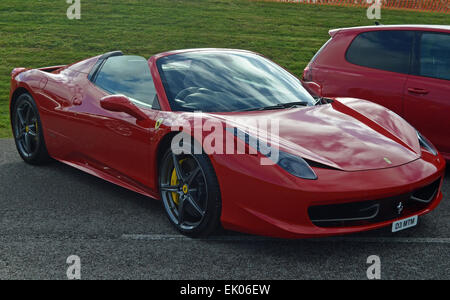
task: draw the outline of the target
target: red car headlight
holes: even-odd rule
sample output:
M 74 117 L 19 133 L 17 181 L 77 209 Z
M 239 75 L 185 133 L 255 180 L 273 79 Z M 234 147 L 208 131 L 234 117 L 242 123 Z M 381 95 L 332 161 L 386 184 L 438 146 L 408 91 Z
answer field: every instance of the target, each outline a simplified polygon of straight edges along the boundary
M 318 178 L 315 173 L 306 161 L 302 158 L 298 156 L 279 150 L 278 149 L 279 154 L 278 156 L 278 160 L 274 162 L 284 170 L 289 173 L 295 176 L 303 179 L 312 180 L 317 180 Z M 258 139 L 250 137 L 249 134 L 237 128 L 226 128 L 226 130 L 234 134 L 237 138 L 242 140 L 247 144 L 251 144 L 250 140 L 257 151 L 261 153 L 260 148 L 260 142 Z
M 298 156 L 293 155 L 279 150 L 279 159 L 277 164 L 286 171 L 291 174 L 297 177 L 304 179 L 313 180 L 317 180 L 318 178 L 316 174 L 304 159 Z

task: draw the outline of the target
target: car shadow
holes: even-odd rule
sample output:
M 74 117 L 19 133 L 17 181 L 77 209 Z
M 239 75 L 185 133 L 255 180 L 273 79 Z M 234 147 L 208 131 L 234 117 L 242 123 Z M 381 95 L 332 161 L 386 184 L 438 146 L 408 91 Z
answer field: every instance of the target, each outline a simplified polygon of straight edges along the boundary
M 71 187 L 76 191 L 82 192 L 85 189 L 95 193 L 103 201 L 107 201 L 113 195 L 129 204 L 143 209 L 162 210 L 160 201 L 134 192 L 104 180 L 62 163 L 54 161 L 42 166 L 32 166 L 20 161 L 17 162 L 2 164 L 0 171 L 0 178 L 3 186 L 11 192 L 20 190 L 22 194 L 35 195 L 39 195 L 45 192 L 50 196 L 51 193 L 62 194 L 71 192 Z

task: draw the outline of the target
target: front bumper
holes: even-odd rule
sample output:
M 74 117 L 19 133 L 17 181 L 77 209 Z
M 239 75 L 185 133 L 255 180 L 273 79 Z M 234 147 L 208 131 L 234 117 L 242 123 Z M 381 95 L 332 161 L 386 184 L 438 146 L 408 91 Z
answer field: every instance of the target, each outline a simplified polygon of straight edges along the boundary
M 227 156 L 213 156 L 212 161 L 218 178 L 222 196 L 222 223 L 225 228 L 247 233 L 282 238 L 305 238 L 338 235 L 371 230 L 391 225 L 394 221 L 416 215 L 424 215 L 437 207 L 443 197 L 440 191 L 445 171 L 445 161 L 442 156 L 434 157 L 425 152 L 422 158 L 402 166 L 385 169 L 355 172 L 347 172 L 329 169 L 313 169 L 320 179 L 313 181 L 300 179 L 288 174 L 277 166 L 262 166 L 258 164 L 259 158 L 255 156 L 242 155 L 231 158 Z M 339 224 L 335 226 L 319 226 L 313 222 L 308 212 L 311 207 L 370 201 L 376 201 L 382 199 L 398 199 L 432 184 L 439 180 L 439 188 L 431 200 L 419 208 L 402 210 L 401 214 L 386 218 L 382 218 L 366 222 Z M 392 200 L 391 208 L 398 204 L 397 200 Z

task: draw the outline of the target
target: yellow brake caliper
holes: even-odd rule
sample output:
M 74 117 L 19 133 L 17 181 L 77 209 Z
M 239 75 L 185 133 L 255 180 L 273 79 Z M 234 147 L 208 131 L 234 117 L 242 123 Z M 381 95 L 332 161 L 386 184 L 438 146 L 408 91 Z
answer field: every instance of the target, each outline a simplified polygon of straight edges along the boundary
M 172 185 L 170 186 L 175 186 L 179 184 L 179 181 L 176 172 L 175 167 L 172 172 L 170 184 Z M 172 198 L 173 202 L 177 205 L 179 204 L 179 195 L 177 193 L 173 192 L 172 193 Z
M 171 175 L 170 185 L 172 186 L 176 186 L 180 183 L 179 182 L 176 172 L 175 168 L 174 168 Z M 172 198 L 173 202 L 177 205 L 179 204 L 179 196 L 177 193 L 173 192 L 172 193 Z M 180 160 L 180 166 L 185 160 L 187 159 L 182 159 L 184 160 Z

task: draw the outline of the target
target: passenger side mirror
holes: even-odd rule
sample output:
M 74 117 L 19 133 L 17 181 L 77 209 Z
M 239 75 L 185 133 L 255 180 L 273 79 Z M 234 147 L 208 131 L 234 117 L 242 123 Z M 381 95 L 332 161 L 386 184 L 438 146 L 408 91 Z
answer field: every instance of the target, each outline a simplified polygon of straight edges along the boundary
M 142 111 L 125 96 L 123 95 L 112 95 L 103 97 L 100 101 L 100 104 L 103 109 L 110 111 L 119 112 L 123 112 L 128 114 L 134 117 L 139 121 L 144 121 L 149 119 L 147 115 Z

